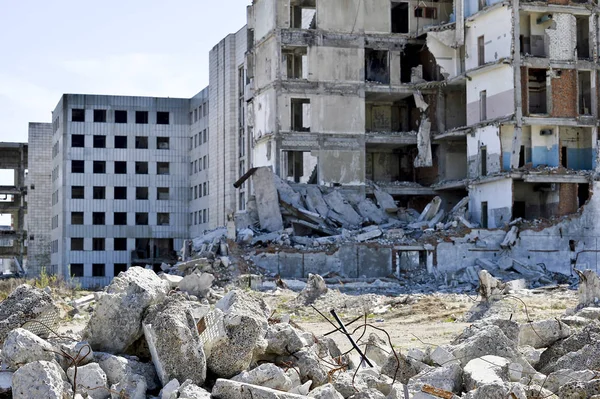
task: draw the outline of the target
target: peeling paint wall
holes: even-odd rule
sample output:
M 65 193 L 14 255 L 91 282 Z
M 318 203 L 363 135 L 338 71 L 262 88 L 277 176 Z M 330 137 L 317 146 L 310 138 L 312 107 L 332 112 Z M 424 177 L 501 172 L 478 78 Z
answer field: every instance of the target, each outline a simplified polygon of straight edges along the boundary
M 432 53 L 441 69 L 441 73 L 448 79 L 456 76 L 461 72 L 460 68 L 459 51 L 451 47 L 455 39 L 455 30 L 447 30 L 440 32 L 431 32 L 427 34 L 427 46 L 430 52 Z
M 590 170 L 594 169 L 594 150 L 592 140 L 592 128 L 560 126 L 559 131 L 559 144 L 561 148 L 566 146 L 566 152 L 567 158 L 566 163 L 568 168 L 579 170 Z M 562 158 L 562 151 L 561 154 L 561 164 L 566 162 Z
M 501 125 L 500 131 L 502 154 L 502 171 L 509 171 L 511 168 L 511 157 L 512 145 L 514 134 L 514 125 Z M 531 126 L 523 126 L 521 134 L 521 151 L 523 151 L 523 156 L 522 154 L 524 164 L 532 162 Z
M 470 199 L 469 204 L 469 211 L 473 222 L 480 224 L 482 223 L 482 203 L 487 202 L 488 210 L 487 216 L 488 224 L 488 228 L 496 228 L 501 227 L 510 222 L 512 217 L 513 193 L 513 181 L 510 177 L 505 179 L 496 180 L 475 185 L 470 189 L 469 194 Z
M 364 150 L 359 149 L 354 151 L 330 150 L 323 149 L 319 151 L 319 184 L 324 185 L 329 185 L 336 183 L 346 185 L 364 185 L 365 175 L 365 156 Z
M 253 25 L 255 29 L 255 41 L 257 42 L 264 38 L 271 30 L 275 29 L 276 17 L 275 19 L 276 11 L 276 6 L 277 0 L 256 0 L 253 4 L 254 13 L 253 14 L 255 21 Z
M 482 153 L 481 148 L 485 146 L 487 155 L 485 162 L 487 163 L 486 168 L 488 174 L 496 173 L 501 171 L 501 162 L 502 152 L 500 142 L 500 127 L 491 125 L 475 129 L 471 134 L 467 135 L 467 152 L 468 174 L 470 178 L 476 178 L 482 175 Z
M 554 126 L 533 125 L 531 128 L 532 154 L 532 162 L 534 167 L 544 165 L 552 167 L 555 167 L 559 165 L 558 140 L 558 128 Z M 547 133 L 551 131 L 548 135 Z
M 481 118 L 480 111 L 480 93 L 486 90 L 486 114 L 488 120 L 504 116 L 513 114 L 515 110 L 514 101 L 513 68 L 509 65 L 503 65 L 485 72 L 480 72 L 471 76 L 471 80 L 467 81 L 467 124 L 469 125 L 480 122 Z
M 465 142 L 459 141 L 447 141 L 439 146 L 438 158 L 439 162 L 440 180 L 459 180 L 467 177 L 467 164 L 465 160 L 467 157 L 467 146 Z
M 364 49 L 356 48 L 328 47 L 320 46 L 312 46 L 308 48 L 308 60 L 309 64 L 308 81 L 336 82 L 340 81 L 349 82 L 364 82 Z M 327 64 L 331 67 L 322 67 Z
M 511 10 L 507 7 L 502 7 L 479 16 L 475 20 L 467 22 L 466 36 L 465 40 L 466 58 L 465 62 L 466 70 L 472 69 L 478 67 L 478 38 L 484 35 L 485 51 L 485 63 L 493 62 L 501 58 L 510 57 L 511 53 L 512 39 L 509 28 L 512 24 L 512 17 Z

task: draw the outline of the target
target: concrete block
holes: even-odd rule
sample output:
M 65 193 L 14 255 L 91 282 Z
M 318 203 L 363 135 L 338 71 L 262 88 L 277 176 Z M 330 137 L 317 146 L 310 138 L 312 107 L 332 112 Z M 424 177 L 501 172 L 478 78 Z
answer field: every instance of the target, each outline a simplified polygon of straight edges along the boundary
M 279 273 L 281 277 L 292 278 L 300 278 L 304 277 L 303 258 L 303 253 L 285 252 L 279 252 Z
M 257 399 L 296 399 L 305 398 L 305 396 L 279 391 L 269 388 L 244 383 L 230 380 L 218 379 L 213 388 L 212 396 L 221 399 L 239 399 L 247 397 Z
M 391 275 L 393 272 L 392 248 L 378 247 L 358 246 L 358 260 L 359 270 L 358 272 L 359 276 L 374 277 L 385 277 Z
M 304 253 L 304 273 L 306 277 L 309 273 L 316 274 L 324 274 L 331 271 L 327 265 L 328 255 L 324 252 L 318 252 L 314 253 Z
M 358 278 L 359 275 L 358 270 L 358 256 L 357 249 L 355 245 L 345 245 L 340 247 L 337 253 L 337 259 L 334 260 L 339 266 L 339 270 L 341 275 L 345 277 L 352 278 Z M 332 257 L 330 262 L 334 261 Z M 330 261 L 328 257 L 328 264 Z

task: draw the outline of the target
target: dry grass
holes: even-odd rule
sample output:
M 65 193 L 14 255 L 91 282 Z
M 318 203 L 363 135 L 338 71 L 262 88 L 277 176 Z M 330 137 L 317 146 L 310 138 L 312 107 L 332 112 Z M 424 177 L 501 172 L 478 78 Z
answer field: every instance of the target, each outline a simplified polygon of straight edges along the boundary
M 5 299 L 13 292 L 15 288 L 22 284 L 28 284 L 37 288 L 42 289 L 50 287 L 55 295 L 63 297 L 67 296 L 71 297 L 75 296 L 76 292 L 80 291 L 80 287 L 73 286 L 61 277 L 53 275 L 48 275 L 43 268 L 43 270 L 39 277 L 32 279 L 17 278 L 15 279 L 0 280 L 0 302 Z

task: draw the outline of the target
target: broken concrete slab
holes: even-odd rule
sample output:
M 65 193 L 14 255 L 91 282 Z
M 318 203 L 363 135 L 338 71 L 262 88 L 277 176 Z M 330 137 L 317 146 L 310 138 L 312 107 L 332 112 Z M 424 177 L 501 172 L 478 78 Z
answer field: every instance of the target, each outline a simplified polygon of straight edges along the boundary
M 14 371 L 25 364 L 41 360 L 50 361 L 55 360 L 54 348 L 50 343 L 44 340 L 27 330 L 21 328 L 17 328 L 9 332 L 5 340 L 0 356 L 1 364 L 9 369 Z
M 313 186 L 307 186 L 306 191 L 305 202 L 309 211 L 318 213 L 322 218 L 327 219 L 329 211 L 329 208 L 323 197 L 321 190 L 317 187 Z
M 570 382 L 576 381 L 581 382 L 587 382 L 598 378 L 598 372 L 590 370 L 586 370 L 576 371 L 569 369 L 561 369 L 548 375 L 544 385 L 547 389 L 554 393 L 558 393 L 560 387 Z
M 410 379 L 423 371 L 432 369 L 430 366 L 413 359 L 408 358 L 400 353 L 391 353 L 384 365 L 381 368 L 381 373 L 403 384 L 407 384 Z
M 557 341 L 545 350 L 541 355 L 537 367 L 543 374 L 549 374 L 557 370 L 556 363 L 562 357 L 570 353 L 578 351 L 587 345 L 600 341 L 600 325 L 593 323 L 587 325 L 580 331 L 574 333 L 567 338 Z M 561 368 L 572 368 L 572 367 L 568 366 Z
M 365 355 L 369 359 L 371 360 L 381 367 L 386 363 L 388 358 L 392 352 L 392 349 L 387 341 L 381 338 L 375 333 L 371 333 L 368 338 L 366 346 Z
M 128 375 L 117 384 L 111 385 L 111 399 L 119 399 L 124 397 L 130 399 L 146 399 L 147 386 L 145 378 L 139 375 L 135 374 Z
M 71 384 L 74 385 L 76 377 L 76 387 L 77 392 L 84 394 L 93 399 L 105 399 L 110 397 L 110 394 L 106 375 L 100 366 L 96 363 L 90 363 L 84 366 L 77 367 L 77 371 L 75 374 L 75 367 L 72 367 L 67 370 L 67 375 Z
M 287 376 L 284 370 L 272 363 L 265 363 L 249 371 L 245 371 L 231 378 L 231 380 L 248 384 L 261 386 L 277 390 L 286 392 L 293 388 L 292 380 Z
M 383 235 L 383 231 L 379 229 L 375 229 L 364 233 L 356 235 L 354 238 L 357 242 L 363 242 L 377 238 L 382 236 Z
M 70 389 L 70 385 L 67 381 L 67 377 L 64 372 L 56 362 L 40 361 L 35 361 L 20 368 L 13 374 L 12 385 L 12 394 L 14 399 L 30 399 L 34 398 L 55 399 L 63 399 L 67 388 Z
M 213 283 L 215 279 L 214 275 L 208 273 L 204 273 L 197 270 L 184 277 L 178 286 L 180 290 L 189 294 L 195 296 L 199 298 L 203 298 L 207 296 Z
M 202 388 L 196 385 L 190 380 L 185 380 L 177 390 L 177 398 L 188 399 L 209 399 L 212 397 L 210 393 Z
M 579 296 L 579 306 L 582 307 L 593 305 L 597 305 L 600 300 L 600 278 L 596 272 L 592 270 L 585 270 L 581 272 L 575 269 L 578 274 L 580 278 L 580 282 L 578 290 Z
M 441 205 L 442 201 L 440 197 L 435 197 L 424 209 L 419 217 L 418 222 L 427 222 L 431 221 L 440 210 Z
M 308 397 L 318 399 L 343 399 L 344 397 L 337 391 L 333 385 L 329 383 L 316 388 L 309 393 Z
M 306 286 L 300 293 L 296 299 L 298 301 L 303 304 L 308 305 L 313 303 L 321 296 L 327 293 L 328 289 L 326 284 L 324 280 L 320 275 L 314 274 L 309 274 Z
M 397 213 L 399 209 L 394 199 L 390 194 L 386 192 L 376 188 L 374 191 L 374 195 L 376 199 L 378 206 L 387 213 L 392 214 Z
M 435 227 L 444 217 L 445 215 L 445 211 L 443 210 L 439 210 L 435 216 L 429 221 L 428 227 L 431 228 Z
M 258 386 L 230 380 L 222 379 L 217 379 L 212 391 L 212 397 L 223 399 L 240 399 L 248 397 L 255 399 L 296 399 L 305 398 L 305 396 L 275 390 L 270 388 Z
M 170 288 L 168 283 L 160 278 L 151 270 L 144 269 L 140 267 L 132 267 L 125 272 L 114 278 L 112 282 L 101 295 L 96 308 L 89 321 L 83 333 L 84 338 L 89 342 L 93 349 L 113 353 L 121 353 L 142 336 L 142 320 L 144 312 L 148 307 L 164 300 Z
M 518 227 L 514 226 L 513 226 L 507 233 L 504 239 L 500 245 L 501 249 L 509 249 L 513 247 L 516 243 L 518 236 Z
M 302 337 L 301 332 L 290 325 L 286 323 L 280 323 L 273 325 L 269 325 L 265 338 L 267 341 L 267 346 L 266 353 L 277 355 L 286 355 L 290 353 L 295 353 L 308 344 L 305 341 Z
M 362 226 L 363 219 L 354 209 L 342 195 L 339 191 L 335 190 L 323 197 L 330 209 L 328 217 L 340 223 L 342 227 L 352 229 Z
M 469 391 L 475 389 L 480 386 L 496 383 L 509 382 L 508 368 L 512 361 L 502 357 L 490 355 L 486 355 L 472 360 L 467 363 L 464 368 L 464 382 L 466 390 Z
M 359 214 L 367 221 L 372 222 L 379 225 L 384 224 L 389 222 L 389 218 L 385 212 L 385 211 L 376 206 L 370 199 L 365 199 L 358 204 L 357 207 Z
M 160 277 L 164 280 L 168 282 L 171 289 L 176 289 L 179 285 L 183 278 L 184 277 L 170 274 L 166 274 L 162 273 Z
M 414 163 L 414 168 L 420 168 L 429 167 L 433 166 L 433 161 L 431 143 L 431 122 L 426 116 L 422 116 L 420 125 L 418 130 L 417 137 L 417 144 L 418 154 L 415 158 Z
M 571 328 L 557 319 L 550 319 L 546 320 L 522 324 L 520 327 L 519 340 L 519 344 L 531 346 L 537 349 L 548 347 L 560 339 L 564 339 L 571 335 Z
M 144 363 L 134 358 L 114 355 L 101 352 L 96 352 L 93 357 L 95 362 L 97 362 L 107 375 L 108 383 L 111 386 L 119 383 L 123 380 L 132 375 L 139 375 L 145 378 L 147 390 L 154 390 L 159 389 L 162 385 L 159 379 L 154 366 L 152 363 Z
M 262 229 L 271 232 L 283 230 L 283 221 L 279 206 L 279 197 L 274 175 L 270 168 L 266 167 L 259 167 L 253 175 L 253 184 L 255 188 L 255 192 L 259 221 Z
M 479 285 L 480 283 L 479 292 L 483 301 L 496 300 L 500 299 L 500 295 L 501 296 L 506 293 L 506 285 L 499 280 L 494 277 L 486 270 L 481 270 L 478 275 L 479 277 Z

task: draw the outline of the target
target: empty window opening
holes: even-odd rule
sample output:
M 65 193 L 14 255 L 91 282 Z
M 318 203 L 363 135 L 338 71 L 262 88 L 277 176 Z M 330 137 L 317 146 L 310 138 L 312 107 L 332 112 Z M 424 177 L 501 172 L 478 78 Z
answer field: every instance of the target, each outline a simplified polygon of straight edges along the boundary
M 157 225 L 162 226 L 168 226 L 170 223 L 170 214 L 168 213 L 158 213 L 157 216 Z
M 157 111 L 157 124 L 165 125 L 169 125 L 170 121 L 170 113 L 168 112 L 163 112 L 159 111 L 158 113 Z
M 169 200 L 169 187 L 158 187 L 157 190 L 157 200 Z
M 85 146 L 85 136 L 83 135 L 72 135 L 71 138 L 71 147 L 77 148 L 81 148 Z
M 528 69 L 528 84 L 529 114 L 547 114 L 547 97 L 546 74 L 546 69 Z
M 96 148 L 106 148 L 106 136 L 98 135 L 94 135 L 93 138 L 93 147 Z
M 136 120 L 136 124 L 148 124 L 148 111 L 136 111 L 135 116 Z
M 284 66 L 285 66 L 286 76 L 289 79 L 308 79 L 308 64 L 307 47 L 296 47 L 294 48 L 289 48 L 283 49 L 282 53 Z
M 481 148 L 480 146 L 481 162 L 481 175 L 483 176 L 487 176 L 487 146 L 482 146 Z
M 125 272 L 127 269 L 127 264 L 125 263 L 115 263 L 114 265 L 114 269 L 113 276 L 118 276 L 121 272 Z
M 579 99 L 579 115 L 591 115 L 591 71 L 578 71 Z
M 291 6 L 291 27 L 298 29 L 316 29 L 316 0 L 295 0 Z
M 84 223 L 84 213 L 82 212 L 71 212 L 71 225 L 83 225 Z
M 478 59 L 478 65 L 481 66 L 485 64 L 485 41 L 484 36 L 479 36 L 478 39 L 478 45 L 477 49 Z
M 562 146 L 561 149 L 561 166 L 565 168 L 569 167 L 568 166 L 568 150 L 566 146 Z
M 113 216 L 113 224 L 116 226 L 123 225 L 127 225 L 127 213 L 125 212 L 115 212 Z
M 82 264 L 70 264 L 70 273 L 71 277 L 83 277 L 84 275 L 84 265 Z
M 71 172 L 74 173 L 85 173 L 85 162 L 82 160 L 72 160 L 71 163 Z
M 93 217 L 92 219 L 93 225 L 105 225 L 105 213 L 103 212 L 93 212 Z
M 292 151 L 285 151 L 283 154 L 284 168 L 287 172 L 286 179 L 291 182 L 307 184 L 316 184 L 318 171 L 317 167 L 318 161 L 317 157 L 312 156 L 310 152 Z
M 367 48 L 365 51 L 365 81 L 374 82 L 385 84 L 389 84 L 390 80 L 389 65 L 389 52 L 386 50 L 376 50 Z
M 433 19 L 437 19 L 437 9 L 433 7 L 427 7 L 419 6 L 415 8 L 414 13 L 414 17 L 417 18 Z
M 577 16 L 576 21 L 577 39 L 576 43 L 577 57 L 580 59 L 589 59 L 590 57 L 589 36 L 590 32 L 589 25 L 589 16 Z
M 93 189 L 93 199 L 102 199 L 102 200 L 106 198 L 106 188 L 101 186 L 94 186 Z
M 481 227 L 484 228 L 488 228 L 488 202 L 482 202 L 481 205 L 481 213 L 482 211 L 481 218 Z
M 92 250 L 95 251 L 104 251 L 105 249 L 105 239 L 103 238 L 93 238 L 92 241 Z
M 102 174 L 106 173 L 106 161 L 93 161 L 93 173 L 98 174 Z
M 439 81 L 444 79 L 439 66 L 438 66 L 435 58 L 426 46 L 411 44 L 404 45 L 400 59 L 400 78 L 402 83 L 418 83 L 424 81 Z
M 157 149 L 164 150 L 168 150 L 170 147 L 170 142 L 169 137 L 157 137 L 157 143 L 156 145 Z
M 580 207 L 584 206 L 587 201 L 589 200 L 590 194 L 589 188 L 589 184 L 578 184 L 578 203 L 579 207 Z
M 519 218 L 526 219 L 526 202 L 524 201 L 515 201 L 513 204 L 513 210 L 512 214 L 513 220 Z
M 115 161 L 114 166 L 114 173 L 117 174 L 126 174 L 127 172 L 127 162 L 125 161 Z
M 148 147 L 148 137 L 142 136 L 136 136 L 135 141 L 135 148 L 138 149 L 147 149 Z
M 136 200 L 148 200 L 149 196 L 149 192 L 148 187 L 136 187 Z
M 291 99 L 292 125 L 292 131 L 300 131 L 309 132 L 311 127 L 311 104 L 309 99 Z
M 115 251 L 126 251 L 127 249 L 127 238 L 114 238 L 113 245 Z
M 84 199 L 85 197 L 85 191 L 84 186 L 72 186 L 71 189 L 71 198 L 74 199 Z
M 117 149 L 123 149 L 127 148 L 127 136 L 115 136 L 114 139 L 114 147 Z
M 95 277 L 105 277 L 105 264 L 96 264 L 96 263 L 92 265 L 92 276 Z
M 480 92 L 480 103 L 479 101 L 480 109 L 480 121 L 484 121 L 487 120 L 487 93 L 485 90 Z
M 83 109 L 74 109 L 76 108 L 72 109 L 72 119 L 70 119 L 74 122 L 85 122 L 85 110 Z
M 524 167 L 526 162 L 525 153 L 525 146 L 521 146 L 519 156 L 519 168 Z
M 148 213 L 139 213 L 139 212 L 135 214 L 135 224 L 138 225 L 148 225 Z
M 135 165 L 135 173 L 138 174 L 148 174 L 148 162 L 136 162 Z
M 117 187 L 114 187 L 114 199 L 117 200 L 126 200 L 127 198 L 127 187 L 121 186 Z
M 158 162 L 157 165 L 157 174 L 160 175 L 169 175 L 170 173 L 170 166 L 168 162 Z
M 574 252 L 576 251 L 576 247 L 577 243 L 575 240 L 569 240 L 569 248 L 570 252 Z
M 115 113 L 115 123 L 126 123 L 128 122 L 127 111 L 125 110 L 116 110 Z
M 409 3 L 392 3 L 392 8 L 391 17 L 392 19 L 391 23 L 392 27 L 392 33 L 409 33 Z
M 94 122 L 106 122 L 106 110 L 94 110 L 93 113 Z
M 83 251 L 84 249 L 84 238 L 71 238 L 71 251 Z

